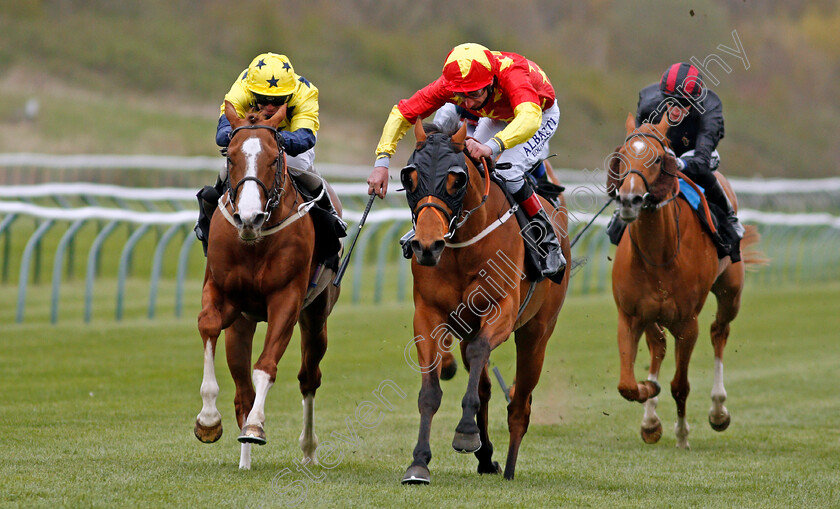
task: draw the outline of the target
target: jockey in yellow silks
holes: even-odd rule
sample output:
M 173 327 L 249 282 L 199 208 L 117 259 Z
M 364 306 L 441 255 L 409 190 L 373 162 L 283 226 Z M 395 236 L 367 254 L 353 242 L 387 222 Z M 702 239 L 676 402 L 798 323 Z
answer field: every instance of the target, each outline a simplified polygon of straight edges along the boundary
M 254 58 L 248 67 L 240 73 L 225 96 L 221 106 L 215 141 L 221 147 L 228 147 L 232 129 L 224 113 L 226 100 L 233 105 L 239 117 L 243 118 L 251 111 L 258 111 L 266 119 L 274 115 L 285 104 L 287 108 L 285 120 L 278 126 L 283 148 L 287 156 L 288 167 L 317 174 L 314 165 L 314 148 L 319 127 L 319 114 L 318 89 L 304 77 L 296 74 L 287 56 L 273 53 L 263 53 Z M 210 218 L 216 205 L 208 186 L 199 193 L 200 215 L 195 231 L 199 239 L 206 242 Z M 317 204 L 330 211 L 338 220 L 338 224 L 347 227 L 338 217 L 327 192 Z M 224 179 L 219 179 L 214 187 L 217 195 L 223 193 Z M 315 196 L 321 194 L 320 185 L 308 190 Z M 301 184 L 310 185 L 311 180 L 302 179 Z M 207 196 L 200 196 L 207 191 Z
M 391 111 L 376 150 L 376 162 L 368 180 L 369 192 L 384 197 L 387 191 L 389 162 L 397 143 L 415 122 L 436 112 L 435 123 L 445 131 L 453 131 L 459 120 L 455 106 L 469 114 L 480 117 L 472 139 L 467 140 L 466 149 L 473 158 L 487 157 L 498 158 L 497 163 L 510 163 L 495 170 L 505 179 L 507 189 L 538 228 L 528 229 L 545 232 L 538 242 L 538 252 L 543 253 L 541 271 L 546 277 L 556 273 L 566 264 L 549 218 L 524 174 L 548 156 L 548 143 L 558 127 L 559 113 L 554 90 L 547 76 L 537 64 L 515 53 L 492 51 L 478 44 L 466 43 L 455 47 L 447 56 L 440 77 L 408 98 L 400 101 Z

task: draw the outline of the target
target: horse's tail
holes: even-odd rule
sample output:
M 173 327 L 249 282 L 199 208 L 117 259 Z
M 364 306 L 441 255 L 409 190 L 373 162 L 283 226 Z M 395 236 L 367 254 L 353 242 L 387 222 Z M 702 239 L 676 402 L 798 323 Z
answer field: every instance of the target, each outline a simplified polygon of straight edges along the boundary
M 770 259 L 760 250 L 756 248 L 761 238 L 756 225 L 746 225 L 744 238 L 741 241 L 742 257 L 746 270 L 757 270 L 757 267 L 769 265 Z

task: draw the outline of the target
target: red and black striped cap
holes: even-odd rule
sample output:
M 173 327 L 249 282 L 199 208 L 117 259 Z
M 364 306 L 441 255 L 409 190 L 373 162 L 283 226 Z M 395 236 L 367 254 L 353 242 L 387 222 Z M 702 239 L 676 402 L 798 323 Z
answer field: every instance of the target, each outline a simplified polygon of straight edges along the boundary
M 678 99 L 687 97 L 696 98 L 700 97 L 704 86 L 702 77 L 696 67 L 688 63 L 683 62 L 671 65 L 663 74 L 661 78 L 659 87 L 661 92 L 667 97 L 673 97 Z

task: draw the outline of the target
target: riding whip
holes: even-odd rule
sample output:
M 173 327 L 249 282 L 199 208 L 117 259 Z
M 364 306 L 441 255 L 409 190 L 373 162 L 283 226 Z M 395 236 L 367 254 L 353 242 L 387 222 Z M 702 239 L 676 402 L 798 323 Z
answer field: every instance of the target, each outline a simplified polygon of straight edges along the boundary
M 362 228 L 370 211 L 376 197 L 376 194 L 371 194 L 369 199 L 358 225 L 357 232 L 352 242 L 344 259 L 341 263 L 334 280 L 333 285 L 337 287 L 339 286 L 348 266 L 354 247 L 361 233 Z
M 592 218 L 587 224 L 576 236 L 571 242 L 570 247 L 573 247 L 587 230 L 591 226 L 595 220 L 614 200 L 612 198 L 605 203 L 602 207 Z

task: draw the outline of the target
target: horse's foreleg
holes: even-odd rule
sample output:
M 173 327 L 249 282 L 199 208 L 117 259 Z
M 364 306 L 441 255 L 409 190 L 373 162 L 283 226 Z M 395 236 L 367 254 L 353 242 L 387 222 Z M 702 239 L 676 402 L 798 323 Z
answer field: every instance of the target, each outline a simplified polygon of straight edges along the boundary
M 482 446 L 476 419 L 476 415 L 481 405 L 478 388 L 481 375 L 489 359 L 491 348 L 488 339 L 480 335 L 465 345 L 464 356 L 465 365 L 469 371 L 469 377 L 466 391 L 462 401 L 462 417 L 457 426 L 452 445 L 455 450 L 462 453 L 474 453 Z
M 504 475 L 505 479 L 512 480 L 515 474 L 515 468 L 521 442 L 529 427 L 531 411 L 532 392 L 539 380 L 544 360 L 546 344 L 555 326 L 546 327 L 534 320 L 515 332 L 516 352 L 516 388 L 508 406 L 509 446 Z
M 478 393 L 480 402 L 480 406 L 477 416 L 477 422 L 481 444 L 480 449 L 474 453 L 479 462 L 477 469 L 479 474 L 496 474 L 501 473 L 501 469 L 498 463 L 492 460 L 492 457 L 494 449 L 489 437 L 489 403 L 492 385 L 487 364 L 481 370 L 478 388 Z
M 443 318 L 435 316 L 423 306 L 418 306 L 415 311 L 415 345 L 417 350 L 418 364 L 421 370 L 421 386 L 418 398 L 418 408 L 420 415 L 420 424 L 417 442 L 413 452 L 413 461 L 407 470 L 402 480 L 402 484 L 430 484 L 430 472 L 428 466 L 432 457 L 430 445 L 430 432 L 433 417 L 439 408 L 442 396 L 442 392 L 439 381 L 439 367 L 438 346 L 430 334 L 436 323 L 443 323 Z
M 216 402 L 219 392 L 219 387 L 216 379 L 214 362 L 217 339 L 221 332 L 223 319 L 221 310 L 222 304 L 221 295 L 212 283 L 206 281 L 202 294 L 202 310 L 199 314 L 198 321 L 198 327 L 204 346 L 204 362 L 203 377 L 200 392 L 203 404 L 201 410 L 196 419 L 194 434 L 201 442 L 208 443 L 216 442 L 222 435 L 222 428 L 221 415 L 216 406 Z
M 315 394 L 321 383 L 321 373 L 319 365 L 325 354 L 327 347 L 327 328 L 326 321 L 330 309 L 327 292 L 323 292 L 311 305 L 302 311 L 300 320 L 301 338 L 301 366 L 298 376 L 302 396 L 303 414 L 303 428 L 299 439 L 299 443 L 304 455 L 303 460 L 318 464 L 316 453 L 318 438 L 314 431 L 314 400 Z
M 240 429 L 244 426 L 245 419 L 252 409 L 255 398 L 255 391 L 252 383 L 250 366 L 251 360 L 253 337 L 256 326 L 256 323 L 240 315 L 225 331 L 225 347 L 228 366 L 236 388 L 234 401 L 237 423 Z M 242 443 L 241 447 L 239 469 L 250 469 L 250 443 Z
M 657 324 L 652 324 L 645 329 L 646 340 L 651 358 L 648 380 L 658 384 L 658 377 L 662 361 L 664 358 L 666 348 L 665 333 L 663 329 Z M 644 413 L 641 428 L 641 433 L 643 440 L 647 443 L 652 444 L 658 442 L 662 435 L 662 427 L 660 418 L 656 413 L 656 409 L 658 402 L 658 397 L 654 396 L 643 403 Z
M 620 378 L 618 388 L 621 395 L 626 399 L 632 401 L 644 402 L 649 398 L 657 396 L 660 390 L 658 382 L 649 380 L 642 382 L 637 382 L 635 378 L 634 367 L 639 341 L 644 328 L 637 321 L 619 309 L 618 314 L 618 342 L 620 358 Z
M 686 417 L 686 402 L 691 389 L 688 377 L 688 370 L 690 358 L 698 335 L 698 323 L 695 317 L 678 326 L 670 327 L 675 339 L 675 348 L 676 368 L 674 377 L 671 383 L 671 392 L 677 407 L 677 420 L 675 426 L 675 434 L 677 439 L 676 446 L 683 449 L 689 449 L 688 436 L 690 430 Z
M 243 443 L 255 443 L 263 446 L 266 442 L 266 437 L 264 429 L 265 415 L 265 403 L 267 394 L 275 380 L 277 369 L 277 364 L 285 351 L 291 337 L 294 324 L 297 318 L 298 310 L 298 303 L 303 301 L 295 296 L 284 295 L 285 299 L 275 306 L 269 304 L 268 321 L 268 328 L 263 351 L 254 366 L 252 377 L 255 389 L 254 404 L 247 417 L 238 440 Z
M 715 320 L 711 326 L 711 340 L 713 345 L 715 361 L 714 374 L 714 381 L 711 393 L 711 407 L 709 411 L 709 422 L 712 428 L 717 431 L 723 431 L 728 428 L 731 420 L 729 412 L 724 403 L 727 397 L 723 379 L 723 354 L 730 331 L 730 324 L 736 317 L 740 307 L 741 290 L 743 286 L 744 272 L 743 263 L 737 263 L 728 267 L 718 279 L 712 289 L 716 297 L 718 305 Z

